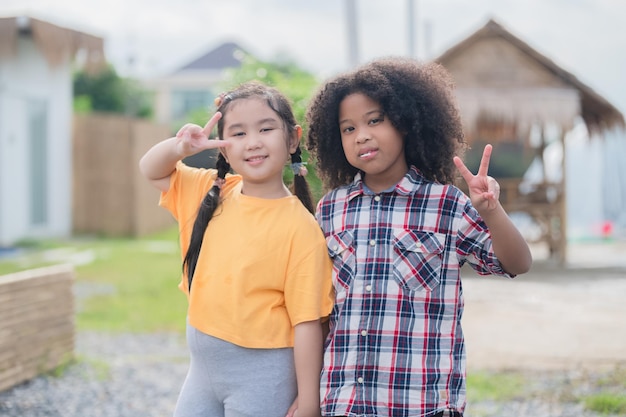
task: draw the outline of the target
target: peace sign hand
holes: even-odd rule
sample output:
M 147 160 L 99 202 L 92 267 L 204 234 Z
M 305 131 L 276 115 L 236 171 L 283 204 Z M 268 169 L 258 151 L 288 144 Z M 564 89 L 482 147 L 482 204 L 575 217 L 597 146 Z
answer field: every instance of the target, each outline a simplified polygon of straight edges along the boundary
M 492 145 L 486 145 L 484 149 L 477 175 L 473 175 L 459 157 L 454 157 L 454 163 L 467 184 L 469 189 L 469 195 L 473 205 L 479 212 L 495 210 L 499 204 L 500 186 L 495 179 L 487 175 L 488 168 L 492 150 Z
M 229 145 L 227 141 L 219 140 L 218 138 L 211 140 L 209 138 L 211 132 L 218 121 L 222 116 L 221 112 L 216 112 L 209 120 L 204 127 L 194 124 L 188 123 L 180 128 L 176 135 L 176 145 L 178 153 L 184 157 L 193 155 L 207 149 L 213 149 Z

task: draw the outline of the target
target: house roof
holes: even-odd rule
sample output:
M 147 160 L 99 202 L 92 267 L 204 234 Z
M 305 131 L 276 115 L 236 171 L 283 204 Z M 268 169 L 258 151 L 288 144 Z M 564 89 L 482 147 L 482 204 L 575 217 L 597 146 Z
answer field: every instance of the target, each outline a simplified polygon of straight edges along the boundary
M 462 41 L 450 48 L 434 60 L 445 66 L 454 59 L 463 54 L 473 45 L 484 40 L 496 38 L 507 42 L 538 64 L 566 85 L 578 91 L 580 98 L 580 114 L 590 132 L 600 132 L 617 127 L 626 128 L 623 114 L 607 100 L 572 74 L 559 66 L 551 60 L 511 33 L 491 18 L 483 27 Z
M 89 34 L 58 26 L 48 22 L 25 16 L 0 18 L 0 58 L 11 57 L 17 55 L 17 43 L 18 35 L 25 34 L 32 36 L 36 46 L 44 56 L 50 66 L 55 66 L 60 64 L 67 58 L 73 59 L 79 50 L 84 50 L 87 55 L 85 66 L 87 70 L 94 70 L 100 68 L 105 62 L 103 39 Z
M 233 68 L 240 67 L 244 56 L 249 54 L 237 44 L 233 42 L 227 42 L 186 64 L 174 72 L 176 73 L 191 70 L 220 70 L 228 68 Z

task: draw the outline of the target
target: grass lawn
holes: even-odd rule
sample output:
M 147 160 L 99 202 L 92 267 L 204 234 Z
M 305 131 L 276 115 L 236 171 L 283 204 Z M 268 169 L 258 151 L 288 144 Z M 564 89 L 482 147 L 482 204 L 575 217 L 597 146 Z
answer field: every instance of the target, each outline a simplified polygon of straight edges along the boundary
M 177 287 L 181 274 L 181 264 L 176 227 L 164 232 L 140 239 L 106 238 L 85 238 L 51 242 L 49 241 L 26 244 L 16 255 L 0 259 L 0 275 L 57 263 L 73 263 L 75 271 L 75 286 L 78 329 L 139 332 L 174 331 L 184 332 L 187 300 L 184 295 Z

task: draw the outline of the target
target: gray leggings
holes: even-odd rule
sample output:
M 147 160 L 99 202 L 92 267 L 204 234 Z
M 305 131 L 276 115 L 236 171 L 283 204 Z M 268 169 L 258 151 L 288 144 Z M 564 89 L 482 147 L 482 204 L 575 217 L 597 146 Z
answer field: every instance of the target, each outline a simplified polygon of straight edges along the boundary
M 179 396 L 173 417 L 284 417 L 297 394 L 293 349 L 289 348 L 275 349 L 256 349 L 244 348 L 200 332 L 188 324 L 187 329 L 187 341 L 191 357 L 189 370 Z

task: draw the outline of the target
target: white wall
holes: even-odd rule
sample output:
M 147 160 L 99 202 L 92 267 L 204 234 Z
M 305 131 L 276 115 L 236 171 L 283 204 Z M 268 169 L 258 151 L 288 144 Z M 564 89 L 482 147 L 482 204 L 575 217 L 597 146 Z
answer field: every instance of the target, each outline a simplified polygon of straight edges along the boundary
M 604 202 L 602 182 L 603 162 L 603 142 L 599 140 L 589 140 L 585 126 L 579 125 L 572 130 L 566 137 L 566 146 L 567 192 L 566 196 L 567 212 L 568 240 L 577 240 L 598 237 L 599 228 L 604 220 Z
M 72 148 L 72 82 L 69 56 L 64 64 L 54 68 L 50 68 L 29 37 L 20 36 L 18 42 L 18 55 L 13 59 L 0 61 L 0 246 L 10 246 L 20 239 L 69 236 L 71 232 Z M 28 130 L 28 103 L 32 100 L 44 100 L 47 104 L 47 168 L 46 175 L 48 224 L 33 226 L 30 220 L 31 205 L 30 180 L 31 169 Z
M 622 239 L 626 238 L 626 132 L 620 130 L 604 133 L 602 137 L 589 138 L 585 125 L 580 120 L 571 131 L 566 134 L 566 165 L 567 173 L 566 182 L 567 235 L 569 241 L 596 239 L 607 237 Z M 557 131 L 544 152 L 544 158 L 546 165 L 546 175 L 551 182 L 559 182 L 561 178 L 561 163 L 563 156 L 560 142 L 553 138 L 558 138 Z M 535 161 L 529 168 L 524 177 L 531 184 L 541 179 L 541 167 Z M 606 237 L 602 229 L 607 222 L 612 225 L 612 232 Z
M 567 174 L 567 196 L 568 240 L 597 239 L 608 237 L 621 239 L 626 238 L 626 132 L 618 129 L 603 133 L 601 137 L 594 137 L 590 139 L 584 126 L 579 124 L 566 136 Z M 608 223 L 613 228 L 607 236 L 602 229 Z

